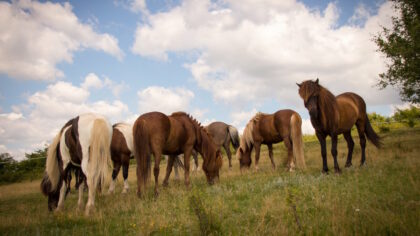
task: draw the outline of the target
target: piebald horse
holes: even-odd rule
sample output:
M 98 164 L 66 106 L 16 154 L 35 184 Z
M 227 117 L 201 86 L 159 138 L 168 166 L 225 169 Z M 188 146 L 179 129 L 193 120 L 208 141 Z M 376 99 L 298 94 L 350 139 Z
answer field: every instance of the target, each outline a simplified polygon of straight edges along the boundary
M 97 114 L 88 113 L 79 116 L 67 122 L 54 139 L 48 149 L 45 174 L 41 184 L 42 191 L 48 198 L 48 209 L 51 211 L 56 208 L 56 210 L 61 210 L 65 199 L 68 173 L 72 165 L 81 168 L 84 176 L 86 176 L 86 181 L 89 191 L 88 201 L 86 206 L 85 213 L 87 216 L 94 205 L 95 193 L 99 183 L 103 184 L 107 173 L 110 160 L 110 146 L 112 134 L 112 128 L 105 118 Z M 82 199 L 83 201 L 84 180 L 79 187 L 79 195 L 78 206 L 80 210 L 83 206 Z
M 299 114 L 292 110 L 286 109 L 288 110 L 280 110 L 273 114 L 258 113 L 249 121 L 244 130 L 239 149 L 236 154 L 239 160 L 241 169 L 245 167 L 249 168 L 252 162 L 251 155 L 253 148 L 255 148 L 255 169 L 258 169 L 258 164 L 260 152 L 260 148 L 262 144 L 266 144 L 268 148 L 270 160 L 274 169 L 276 166 L 273 157 L 273 151 L 272 144 L 278 143 L 283 141 L 288 151 L 288 159 L 287 166 L 289 171 L 292 171 L 295 166 L 295 159 L 299 160 L 303 168 L 305 167 L 301 126 L 302 122 Z
M 150 155 L 153 154 L 154 158 L 155 196 L 158 196 L 158 187 L 159 165 L 162 154 L 169 155 L 167 167 L 167 172 L 163 183 L 167 186 L 169 175 L 172 170 L 174 161 L 177 155 L 184 153 L 185 173 L 184 171 L 185 185 L 188 187 L 190 183 L 189 173 L 190 165 L 190 156 L 193 149 L 197 150 L 203 157 L 203 164 L 202 168 L 206 175 L 209 184 L 213 184 L 215 178 L 219 178 L 219 171 L 222 165 L 222 161 L 221 152 L 218 150 L 211 137 L 198 122 L 189 115 L 183 112 L 176 112 L 169 116 L 159 112 L 149 112 L 138 117 L 133 126 L 134 151 L 137 162 L 137 182 L 138 186 L 137 193 L 141 198 L 143 189 L 146 185 L 151 173 L 151 159 Z
M 132 125 L 125 123 L 118 123 L 113 125 L 113 131 L 111 145 L 111 158 L 113 163 L 113 167 L 112 180 L 108 192 L 110 193 L 114 192 L 116 179 L 120 170 L 121 166 L 123 170 L 124 186 L 122 193 L 126 193 L 129 188 L 128 179 L 127 181 L 128 175 L 128 170 L 130 161 L 134 156 L 133 148 L 133 144 Z
M 299 84 L 299 94 L 303 100 L 305 106 L 309 112 L 312 124 L 316 132 L 316 135 L 321 145 L 321 152 L 323 163 L 323 172 L 328 173 L 326 143 L 326 137 L 331 135 L 332 146 L 331 151 L 334 161 L 334 166 L 335 172 L 339 173 L 340 169 L 337 160 L 337 135 L 343 134 L 348 146 L 348 154 L 345 167 L 350 167 L 352 164 L 352 155 L 354 144 L 351 134 L 352 127 L 356 125 L 359 136 L 362 152 L 360 165 L 364 165 L 365 159 L 366 136 L 378 149 L 381 145 L 380 138 L 373 129 L 369 121 L 366 111 L 366 105 L 363 99 L 358 95 L 354 93 L 348 92 L 335 96 L 325 88 L 319 84 L 319 78 L 315 81 L 308 80 Z

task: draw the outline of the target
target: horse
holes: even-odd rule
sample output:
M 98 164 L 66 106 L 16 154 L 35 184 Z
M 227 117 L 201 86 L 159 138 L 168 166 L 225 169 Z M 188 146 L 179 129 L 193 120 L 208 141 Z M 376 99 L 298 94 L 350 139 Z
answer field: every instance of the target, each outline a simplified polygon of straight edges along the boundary
M 83 174 L 86 178 L 86 181 L 89 191 L 88 201 L 85 210 L 87 216 L 94 206 L 95 196 L 95 192 L 98 186 L 98 183 L 103 184 L 107 174 L 108 167 L 110 160 L 110 147 L 112 132 L 112 128 L 106 119 L 99 115 L 91 113 L 86 113 L 78 116 L 68 121 L 57 134 L 48 148 L 47 154 L 45 174 L 41 183 L 41 189 L 44 195 L 48 196 L 48 210 L 53 210 L 60 211 L 63 207 L 67 185 L 66 181 L 70 170 L 70 166 L 76 166 L 81 168 Z M 83 200 L 84 180 L 79 187 L 79 193 L 78 208 L 82 209 L 83 205 L 82 200 Z
M 348 154 L 345 167 L 352 167 L 352 156 L 354 144 L 351 134 L 352 127 L 356 125 L 360 141 L 360 145 L 362 150 L 360 167 L 365 163 L 365 158 L 366 136 L 377 148 L 381 148 L 381 139 L 374 131 L 369 121 L 366 111 L 366 104 L 362 97 L 352 92 L 348 92 L 335 96 L 325 88 L 319 84 L 319 78 L 314 81 L 308 80 L 298 84 L 299 90 L 299 95 L 303 100 L 305 106 L 309 112 L 311 121 L 321 146 L 321 152 L 323 163 L 323 172 L 328 173 L 326 143 L 326 137 L 330 135 L 332 142 L 331 153 L 334 160 L 334 168 L 336 173 L 340 173 L 340 169 L 337 160 L 337 138 L 339 134 L 343 134 L 348 146 Z
M 234 126 L 226 124 L 227 123 L 217 121 L 203 127 L 211 136 L 213 140 L 220 150 L 221 146 L 224 148 L 228 157 L 229 163 L 229 169 L 233 168 L 232 167 L 231 158 L 230 142 L 236 151 L 239 146 L 239 137 L 237 129 Z M 193 149 L 192 155 L 194 162 L 193 170 L 198 170 L 198 153 Z M 176 175 L 177 177 L 177 170 L 178 166 L 183 167 L 177 164 L 182 164 L 182 162 L 176 162 L 174 166 Z
M 151 160 L 150 153 L 154 155 L 155 198 L 158 196 L 158 187 L 159 165 L 162 154 L 169 155 L 166 174 L 163 185 L 168 186 L 168 179 L 175 159 L 179 154 L 183 153 L 185 166 L 184 179 L 185 185 L 189 188 L 190 181 L 189 177 L 190 161 L 190 156 L 193 149 L 195 149 L 202 155 L 204 160 L 202 167 L 206 175 L 207 180 L 210 185 L 214 184 L 214 179 L 219 177 L 219 171 L 222 165 L 222 161 L 221 152 L 217 148 L 211 137 L 198 122 L 189 115 L 183 112 L 177 112 L 173 113 L 169 116 L 159 112 L 152 112 L 144 114 L 137 118 L 133 126 L 134 154 L 137 161 L 137 193 L 138 197 L 142 197 L 142 191 L 146 186 L 151 174 Z
M 122 166 L 123 171 L 124 185 L 122 193 L 127 193 L 129 186 L 127 178 L 128 178 L 128 170 L 130 161 L 134 156 L 133 148 L 133 144 L 132 125 L 125 123 L 118 123 L 113 125 L 113 129 L 111 145 L 111 157 L 113 164 L 112 180 L 108 192 L 113 193 L 115 189 L 115 182 L 121 167 Z
M 275 170 L 276 166 L 273 157 L 273 151 L 272 144 L 278 143 L 283 141 L 288 151 L 288 156 L 287 167 L 290 172 L 295 167 L 294 158 L 300 160 L 303 169 L 305 166 L 302 136 L 301 128 L 302 120 L 298 113 L 290 109 L 280 110 L 272 114 L 257 113 L 248 123 L 245 128 L 241 140 L 239 149 L 236 154 L 240 164 L 240 168 L 249 168 L 252 162 L 251 155 L 253 148 L 255 148 L 255 169 L 258 170 L 258 164 L 261 144 L 265 144 L 267 145 L 272 166 Z

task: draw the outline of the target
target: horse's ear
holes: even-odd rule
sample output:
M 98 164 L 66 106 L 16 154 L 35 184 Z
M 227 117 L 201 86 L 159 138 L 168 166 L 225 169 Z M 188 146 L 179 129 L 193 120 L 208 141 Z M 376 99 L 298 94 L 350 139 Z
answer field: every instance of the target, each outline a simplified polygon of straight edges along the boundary
M 319 78 L 317 78 L 315 82 L 317 84 L 319 84 Z
M 296 83 L 296 85 L 300 88 L 302 85 L 303 84 Z

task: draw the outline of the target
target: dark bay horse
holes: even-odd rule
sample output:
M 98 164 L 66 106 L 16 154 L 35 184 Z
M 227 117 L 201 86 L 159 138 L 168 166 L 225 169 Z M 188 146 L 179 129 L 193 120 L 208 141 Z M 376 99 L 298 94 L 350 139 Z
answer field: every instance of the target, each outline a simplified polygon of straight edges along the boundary
M 183 153 L 185 170 L 184 174 L 186 187 L 190 184 L 189 174 L 190 164 L 190 156 L 193 149 L 197 150 L 203 157 L 203 163 L 202 168 L 206 175 L 209 184 L 213 184 L 215 178 L 218 178 L 220 169 L 222 165 L 222 159 L 220 150 L 218 150 L 211 137 L 198 122 L 189 115 L 183 112 L 176 112 L 169 116 L 159 112 L 149 112 L 138 117 L 133 126 L 134 155 L 137 161 L 137 181 L 138 187 L 137 194 L 141 198 L 143 189 L 146 185 L 151 173 L 151 159 L 150 154 L 154 155 L 155 196 L 158 196 L 158 185 L 159 165 L 162 154 L 169 155 L 164 185 L 168 185 L 168 179 L 175 159 L 179 154 Z
M 130 161 L 133 157 L 134 152 L 133 151 L 133 144 L 132 125 L 125 123 L 118 123 L 113 125 L 113 131 L 111 145 L 111 158 L 113 163 L 113 167 L 112 180 L 108 192 L 110 193 L 114 192 L 116 180 L 121 167 L 121 165 L 123 170 L 124 186 L 122 193 L 126 193 L 129 188 L 128 179 L 128 170 Z
M 323 161 L 323 172 L 328 173 L 326 143 L 326 137 L 331 135 L 332 144 L 331 153 L 334 160 L 334 166 L 335 172 L 341 172 L 337 160 L 337 135 L 343 134 L 348 146 L 348 155 L 345 167 L 350 167 L 352 164 L 352 155 L 354 144 L 351 134 L 351 128 L 356 125 L 358 132 L 362 151 L 361 162 L 361 167 L 365 161 L 366 136 L 378 149 L 381 145 L 380 138 L 373 129 L 369 121 L 366 111 L 366 105 L 363 99 L 358 95 L 354 93 L 348 92 L 335 96 L 325 88 L 319 84 L 319 78 L 315 81 L 308 80 L 296 85 L 299 85 L 299 94 L 303 100 L 305 106 L 309 112 L 312 124 L 316 132 L 316 135 L 321 145 L 321 153 Z
M 110 159 L 110 147 L 112 132 L 112 128 L 105 118 L 97 114 L 87 113 L 79 116 L 67 122 L 54 139 L 48 150 L 47 154 L 45 175 L 41 183 L 41 190 L 48 198 L 48 207 L 50 211 L 54 209 L 61 210 L 63 206 L 64 201 L 67 190 L 68 175 L 71 167 L 76 167 L 81 168 L 83 174 L 86 178 L 86 182 L 89 190 L 89 194 L 85 212 L 87 215 L 94 204 L 96 190 L 99 183 L 103 184 L 106 176 Z M 79 187 L 79 193 L 78 208 L 82 208 L 84 180 Z
M 295 165 L 293 156 L 300 161 L 303 168 L 305 167 L 301 126 L 302 122 L 299 114 L 292 110 L 286 109 L 288 110 L 280 110 L 273 114 L 258 113 L 249 121 L 244 130 L 239 149 L 236 154 L 240 162 L 241 169 L 244 167 L 250 167 L 252 162 L 251 157 L 251 153 L 254 147 L 255 149 L 255 168 L 258 169 L 258 164 L 260 152 L 260 148 L 262 144 L 266 144 L 268 146 L 269 154 L 273 168 L 275 168 L 275 163 L 273 157 L 273 151 L 272 144 L 278 143 L 283 141 L 288 151 L 288 162 L 287 166 L 290 171 L 292 171 Z

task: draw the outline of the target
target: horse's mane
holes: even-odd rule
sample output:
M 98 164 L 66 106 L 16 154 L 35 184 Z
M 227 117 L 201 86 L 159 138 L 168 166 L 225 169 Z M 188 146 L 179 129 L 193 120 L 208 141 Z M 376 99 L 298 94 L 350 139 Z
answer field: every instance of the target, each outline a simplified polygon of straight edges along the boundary
M 318 96 L 318 106 L 320 110 L 321 122 L 324 128 L 333 129 L 335 125 L 338 121 L 339 116 L 338 109 L 335 96 L 327 89 L 315 82 L 311 81 L 306 81 L 301 84 L 301 87 L 299 93 L 306 103 L 311 96 Z
M 260 112 L 258 112 L 254 117 L 250 119 L 250 120 L 247 124 L 243 132 L 243 134 L 240 142 L 240 146 L 242 149 L 246 149 L 250 147 L 254 143 L 253 136 L 253 131 L 256 123 L 260 121 L 261 118 L 267 114 Z
M 210 153 L 215 146 L 213 142 L 212 141 L 211 137 L 207 130 L 202 126 L 200 122 L 199 122 L 189 114 L 184 112 L 175 112 L 171 114 L 171 116 L 176 117 L 186 117 L 196 128 L 196 133 L 199 145 L 201 145 L 200 147 L 202 152 L 206 154 L 206 156 L 211 157 Z M 204 162 L 208 164 L 210 160 L 204 160 Z M 208 137 L 203 137 L 202 133 L 203 133 Z M 213 160 L 214 161 L 217 159 Z

